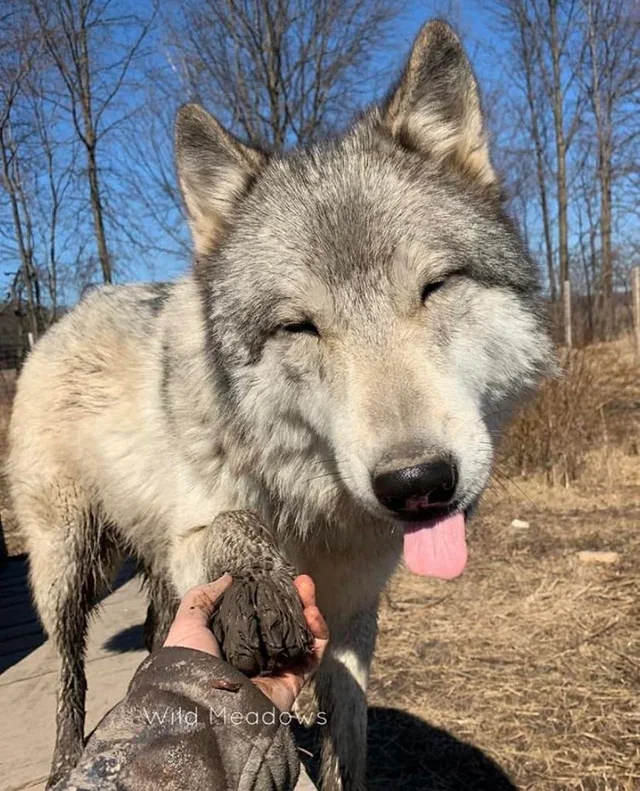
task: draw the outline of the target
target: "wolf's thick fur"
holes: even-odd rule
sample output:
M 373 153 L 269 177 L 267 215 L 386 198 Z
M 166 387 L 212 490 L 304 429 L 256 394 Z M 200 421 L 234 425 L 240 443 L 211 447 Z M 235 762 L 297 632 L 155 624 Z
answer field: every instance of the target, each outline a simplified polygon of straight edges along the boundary
M 76 761 L 83 733 L 85 684 L 83 662 L 87 615 L 124 552 L 134 552 L 143 564 L 157 601 L 152 622 L 157 622 L 171 597 L 226 570 L 231 554 L 238 569 L 253 556 L 250 541 L 222 542 L 211 523 L 223 510 L 252 509 L 271 527 L 284 557 L 299 571 L 312 574 L 332 635 L 330 650 L 316 680 L 318 704 L 329 716 L 323 757 L 324 787 L 364 788 L 367 674 L 375 642 L 377 597 L 400 557 L 403 530 L 372 494 L 371 475 L 375 469 L 401 467 L 445 453 L 456 459 L 459 472 L 456 505 L 467 512 L 476 502 L 489 478 L 494 436 L 514 400 L 533 385 L 549 361 L 549 344 L 537 311 L 535 270 L 501 205 L 499 184 L 489 158 L 475 80 L 456 36 L 438 21 L 423 27 L 401 80 L 384 105 L 369 111 L 342 137 L 307 150 L 276 157 L 246 148 L 197 106 L 182 109 L 175 128 L 178 171 L 194 237 L 197 258 L 193 272 L 174 284 L 107 287 L 87 297 L 37 344 L 21 375 L 12 421 L 9 472 L 17 515 L 28 540 L 33 590 L 40 615 L 62 658 L 57 744 L 52 776 L 58 777 Z

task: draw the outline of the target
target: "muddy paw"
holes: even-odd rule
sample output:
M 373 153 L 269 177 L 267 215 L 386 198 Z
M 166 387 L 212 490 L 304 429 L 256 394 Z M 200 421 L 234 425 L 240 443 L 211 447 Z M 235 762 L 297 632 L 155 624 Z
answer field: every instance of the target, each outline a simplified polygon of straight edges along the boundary
M 301 602 L 291 580 L 275 581 L 269 577 L 258 581 L 237 579 L 225 593 L 220 606 L 212 621 L 212 629 L 228 662 L 247 676 L 276 672 L 283 667 L 301 662 L 312 650 L 313 640 L 304 619 Z

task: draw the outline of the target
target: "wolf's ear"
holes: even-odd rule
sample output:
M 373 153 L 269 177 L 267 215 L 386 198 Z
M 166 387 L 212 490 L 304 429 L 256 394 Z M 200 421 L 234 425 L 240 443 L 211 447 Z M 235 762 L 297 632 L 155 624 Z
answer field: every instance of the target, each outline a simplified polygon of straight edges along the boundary
M 400 81 L 382 109 L 382 121 L 388 131 L 405 145 L 423 154 L 456 168 L 484 186 L 495 185 L 497 178 L 490 162 L 488 145 L 484 129 L 478 87 L 469 62 L 458 37 L 448 25 L 440 20 L 426 23 L 419 33 Z
M 175 152 L 178 178 L 187 212 L 197 254 L 213 250 L 219 243 L 226 229 L 230 225 L 238 201 L 246 191 L 264 163 L 265 158 L 262 153 L 246 146 L 229 133 L 199 105 L 189 103 L 178 111 L 175 126 Z

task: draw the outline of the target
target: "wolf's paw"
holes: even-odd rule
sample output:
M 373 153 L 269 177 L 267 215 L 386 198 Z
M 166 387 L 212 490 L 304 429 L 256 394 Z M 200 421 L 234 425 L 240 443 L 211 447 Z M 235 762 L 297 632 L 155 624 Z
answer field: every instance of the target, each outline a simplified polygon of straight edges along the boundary
M 225 659 L 233 666 L 248 676 L 276 672 L 282 668 L 300 663 L 312 652 L 313 639 L 306 624 L 300 599 L 291 580 L 265 577 L 258 579 L 236 579 L 225 593 L 219 608 L 212 620 L 212 629 L 222 649 Z

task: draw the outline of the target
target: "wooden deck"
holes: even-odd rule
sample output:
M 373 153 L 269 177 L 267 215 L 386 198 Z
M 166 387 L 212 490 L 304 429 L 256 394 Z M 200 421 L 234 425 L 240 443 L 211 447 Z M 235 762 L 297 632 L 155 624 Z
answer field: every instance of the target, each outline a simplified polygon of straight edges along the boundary
M 57 662 L 52 645 L 44 636 L 30 600 L 27 578 L 27 565 L 24 557 L 0 561 L 0 747 L 1 787 L 6 791 L 42 789 L 48 772 L 54 742 L 55 696 L 57 676 Z M 137 581 L 128 568 L 117 582 L 113 592 L 105 599 L 90 627 L 87 657 L 88 694 L 87 703 L 87 729 L 92 729 L 106 711 L 121 698 L 136 667 L 145 655 L 142 645 L 142 628 L 146 606 Z

